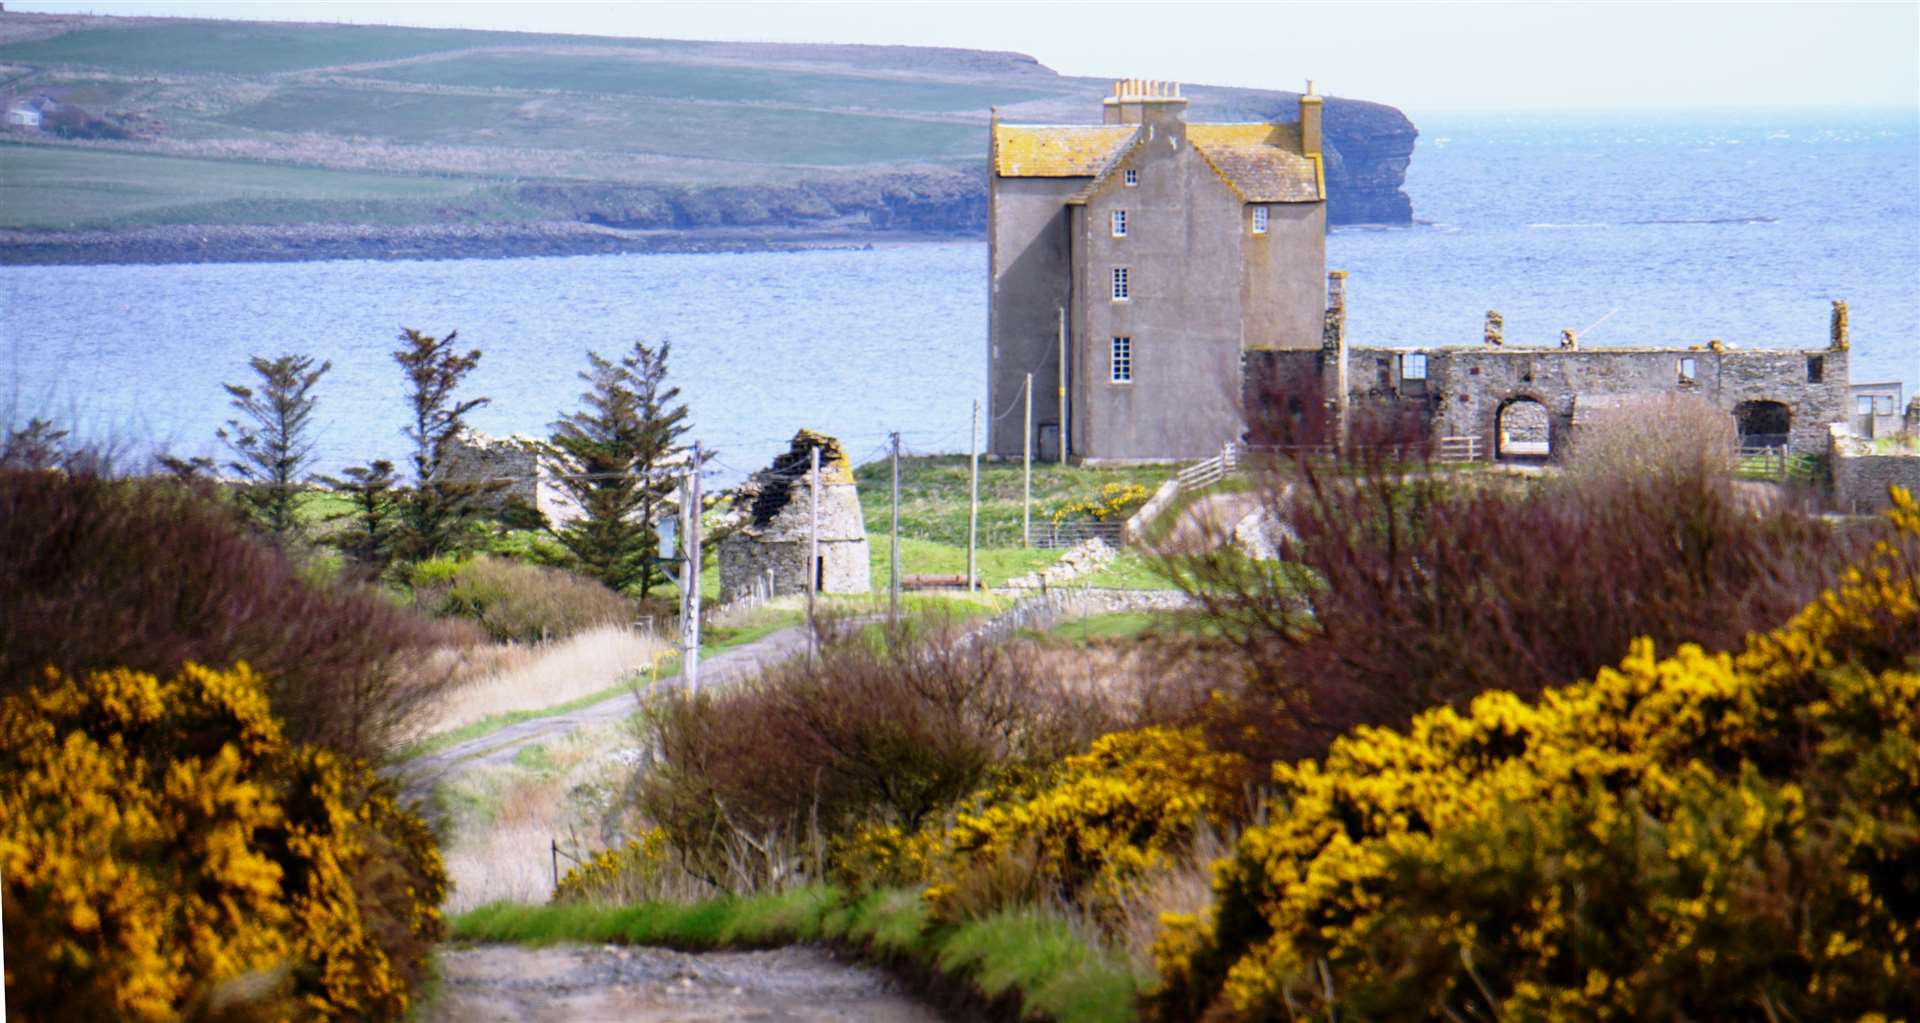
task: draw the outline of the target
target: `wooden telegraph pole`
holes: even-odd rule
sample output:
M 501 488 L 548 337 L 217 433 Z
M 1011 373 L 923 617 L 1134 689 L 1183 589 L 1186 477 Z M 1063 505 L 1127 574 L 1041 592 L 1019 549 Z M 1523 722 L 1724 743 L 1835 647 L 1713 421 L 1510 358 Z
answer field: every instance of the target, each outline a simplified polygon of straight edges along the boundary
M 697 694 L 699 690 L 699 649 L 701 630 L 702 595 L 700 590 L 703 565 L 702 544 L 702 486 L 701 475 L 702 451 L 700 442 L 696 440 L 693 446 L 690 485 L 691 500 L 688 515 L 688 528 L 684 534 L 688 550 L 687 572 L 691 625 L 686 657 L 683 662 L 685 680 L 691 692 Z
M 900 611 L 902 582 L 900 556 L 899 526 L 900 471 L 899 467 L 900 433 L 894 431 L 891 435 L 891 466 L 892 474 L 891 497 L 890 621 L 897 624 Z
M 1031 526 L 1031 479 L 1033 430 L 1032 407 L 1032 392 L 1033 378 L 1030 372 L 1025 375 L 1025 404 L 1023 452 L 1023 546 L 1032 547 Z
M 819 464 L 819 446 L 810 447 L 810 514 L 809 557 L 806 567 L 807 619 L 810 657 L 816 644 L 815 621 L 815 605 L 820 573 L 818 540 L 819 518 Z
M 975 591 L 976 567 L 977 527 L 979 498 L 978 494 L 979 426 L 980 403 L 977 399 L 973 402 L 970 432 L 970 503 L 967 560 L 967 591 Z

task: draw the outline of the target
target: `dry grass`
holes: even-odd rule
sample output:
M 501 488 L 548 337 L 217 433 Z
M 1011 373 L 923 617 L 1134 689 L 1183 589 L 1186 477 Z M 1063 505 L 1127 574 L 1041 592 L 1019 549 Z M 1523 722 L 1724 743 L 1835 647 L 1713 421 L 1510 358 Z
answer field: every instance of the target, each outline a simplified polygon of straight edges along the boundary
M 601 825 L 631 768 L 619 752 L 635 742 L 624 726 L 582 729 L 552 744 L 529 747 L 512 765 L 476 770 L 448 784 L 442 794 L 450 818 L 443 853 L 454 884 L 446 908 L 458 912 L 501 899 L 540 904 L 549 898 L 553 887 L 551 843 L 557 839 L 562 849 L 582 855 L 614 843 Z M 559 867 L 563 875 L 571 864 L 563 856 Z
M 670 643 L 618 626 L 607 626 L 549 644 L 502 644 L 480 647 L 464 659 L 461 674 L 468 679 L 446 693 L 442 703 L 424 712 L 421 738 L 464 726 L 494 715 L 552 707 L 601 692 L 634 675 L 651 672 L 672 649 Z

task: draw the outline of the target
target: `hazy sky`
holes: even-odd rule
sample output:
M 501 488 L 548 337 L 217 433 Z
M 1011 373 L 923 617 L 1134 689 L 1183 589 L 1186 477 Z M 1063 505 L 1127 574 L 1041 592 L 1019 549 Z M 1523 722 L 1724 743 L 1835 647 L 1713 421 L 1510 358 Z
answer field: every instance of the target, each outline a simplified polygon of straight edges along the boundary
M 808 3 L 326 2 L 322 1 L 221 3 L 216 0 L 10 0 L 15 10 L 359 22 L 672 38 L 942 45 L 1023 51 L 1064 74 L 1136 77 L 1288 89 L 1313 76 L 1322 92 L 1386 101 L 1412 111 L 1462 109 L 1920 106 L 1920 0 L 1873 3 L 1299 3 Z

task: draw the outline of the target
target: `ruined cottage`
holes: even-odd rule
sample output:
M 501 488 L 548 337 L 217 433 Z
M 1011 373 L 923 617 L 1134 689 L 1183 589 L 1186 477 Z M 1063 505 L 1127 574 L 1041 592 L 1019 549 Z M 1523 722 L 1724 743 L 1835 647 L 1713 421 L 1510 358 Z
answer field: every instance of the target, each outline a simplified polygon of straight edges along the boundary
M 852 468 L 838 440 L 806 429 L 796 433 L 787 451 L 776 457 L 768 468 L 753 474 L 735 490 L 734 505 L 740 519 L 736 530 L 719 544 L 720 581 L 723 601 L 768 587 L 774 595 L 806 592 L 810 575 L 820 593 L 867 593 L 872 589 L 869 547 Z M 818 509 L 818 558 L 811 566 L 808 562 L 813 519 L 810 473 L 810 451 L 820 450 Z
M 1300 96 L 1298 123 L 1187 123 L 1178 84 L 1134 80 L 1115 83 L 1100 125 L 993 124 L 990 135 L 989 230 L 988 449 L 997 456 L 1018 457 L 1030 441 L 1041 458 L 1057 457 L 1061 442 L 1076 461 L 1121 462 L 1203 457 L 1242 435 L 1240 395 L 1243 352 L 1265 350 L 1316 350 L 1322 337 L 1326 213 L 1320 96 Z M 1024 436 L 1027 375 L 1031 374 L 1034 436 Z

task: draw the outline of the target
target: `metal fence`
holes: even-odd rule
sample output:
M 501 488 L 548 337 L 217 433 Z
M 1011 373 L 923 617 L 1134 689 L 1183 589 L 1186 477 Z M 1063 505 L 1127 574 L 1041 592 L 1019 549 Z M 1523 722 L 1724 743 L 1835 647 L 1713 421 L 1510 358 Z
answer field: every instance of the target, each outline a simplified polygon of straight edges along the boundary
M 1034 526 L 1031 546 L 1046 549 L 1070 548 L 1092 539 L 1097 539 L 1117 548 L 1121 546 L 1123 524 L 1118 522 L 1069 522 L 1045 523 Z

